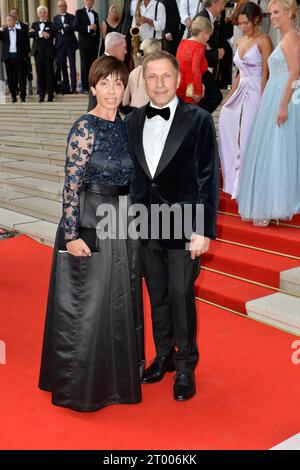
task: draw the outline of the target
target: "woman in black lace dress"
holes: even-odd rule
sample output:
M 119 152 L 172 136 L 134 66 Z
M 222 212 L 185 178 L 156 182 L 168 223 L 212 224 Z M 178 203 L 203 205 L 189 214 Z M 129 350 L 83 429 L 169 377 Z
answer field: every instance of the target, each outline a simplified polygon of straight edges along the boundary
M 142 310 L 141 277 L 137 242 L 119 235 L 119 227 L 112 229 L 117 233 L 105 238 L 105 231 L 112 226 L 103 222 L 121 221 L 123 228 L 128 226 L 128 211 L 118 210 L 129 205 L 129 186 L 132 175 L 132 164 L 124 124 L 116 111 L 122 100 L 128 76 L 125 65 L 112 56 L 98 58 L 92 65 L 89 78 L 92 91 L 97 96 L 97 106 L 89 113 L 76 120 L 69 134 L 68 139 L 63 196 L 63 215 L 57 231 L 49 290 L 39 385 L 42 390 L 51 391 L 53 404 L 81 411 L 94 411 L 113 403 L 137 403 L 141 400 L 140 381 L 144 360 Z

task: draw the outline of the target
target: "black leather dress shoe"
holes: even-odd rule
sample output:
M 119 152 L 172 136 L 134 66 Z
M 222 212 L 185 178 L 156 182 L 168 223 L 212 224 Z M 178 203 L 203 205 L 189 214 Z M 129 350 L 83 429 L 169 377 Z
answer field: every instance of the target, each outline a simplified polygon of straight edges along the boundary
M 195 385 L 194 376 L 193 372 L 179 371 L 176 376 L 175 380 L 174 389 L 174 399 L 178 401 L 183 401 L 187 400 L 191 398 L 195 395 L 196 391 Z
M 44 98 L 42 97 L 40 97 L 39 100 L 40 103 L 44 102 Z
M 176 369 L 170 356 L 162 356 L 160 357 L 156 357 L 153 362 L 145 371 L 142 378 L 142 383 L 146 384 L 161 381 L 164 376 L 166 372 L 172 372 Z

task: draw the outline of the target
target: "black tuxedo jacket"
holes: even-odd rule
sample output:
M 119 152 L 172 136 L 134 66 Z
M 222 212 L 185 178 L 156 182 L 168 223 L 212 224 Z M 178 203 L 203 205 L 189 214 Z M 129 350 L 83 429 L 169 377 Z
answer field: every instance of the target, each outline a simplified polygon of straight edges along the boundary
M 166 24 L 164 33 L 171 33 L 174 38 L 179 32 L 181 28 L 181 20 L 176 0 L 162 0 L 163 5 L 164 4 L 166 12 Z
M 143 131 L 146 115 L 147 105 L 141 108 L 134 108 L 131 114 L 126 116 L 126 123 L 134 164 L 134 172 L 131 195 L 133 202 L 144 204 L 149 208 L 151 204 L 192 204 L 194 217 L 197 204 L 204 204 L 204 235 L 210 238 L 216 238 L 216 222 L 218 202 L 219 176 L 219 166 L 214 124 L 211 115 L 202 109 L 179 100 L 172 124 L 155 174 L 152 178 L 147 165 L 143 145 Z M 167 248 L 184 248 L 187 239 L 183 238 L 179 240 L 161 240 Z
M 27 60 L 30 51 L 27 33 L 25 30 L 16 29 L 17 39 L 17 51 L 19 58 L 23 60 Z M 0 31 L 0 39 L 3 43 L 3 47 L 1 59 L 3 62 L 7 61 L 9 52 L 10 42 L 9 32 L 8 27 L 2 31 Z
M 44 31 L 50 34 L 50 39 L 40 38 L 39 35 L 40 28 L 39 21 L 33 23 L 31 27 L 34 31 L 29 33 L 29 37 L 34 38 L 32 48 L 32 55 L 35 56 L 38 54 L 42 54 L 47 56 L 50 58 L 54 58 L 56 55 L 56 51 L 54 46 L 53 41 L 55 35 L 55 31 L 54 26 L 52 22 L 46 21 Z
M 220 43 L 219 36 L 219 26 L 215 24 L 213 31 L 213 33 L 208 41 L 208 45 L 212 48 L 210 50 L 206 50 L 206 56 L 209 68 L 210 67 L 216 67 L 218 63 L 218 48 L 222 47 Z M 210 17 L 208 12 L 206 8 L 203 8 L 201 12 L 197 14 L 195 18 L 200 17 L 204 17 L 208 19 L 210 22 Z
M 61 15 L 56 15 L 53 19 L 53 23 L 55 30 L 55 48 L 58 49 L 65 46 L 69 47 L 75 50 L 79 49 L 78 48 L 78 42 L 74 32 L 75 20 L 75 16 L 66 12 L 64 23 L 66 26 L 65 28 L 61 20 Z
M 83 8 L 76 11 L 75 16 L 75 27 L 74 25 L 75 30 L 79 32 L 79 46 L 84 48 L 88 48 L 96 42 L 99 42 L 100 38 L 100 33 L 99 18 L 98 13 L 93 10 L 92 11 L 94 14 L 95 19 L 95 23 L 97 26 L 97 31 L 88 33 L 88 27 L 91 23 L 89 17 L 87 13 L 86 8 Z

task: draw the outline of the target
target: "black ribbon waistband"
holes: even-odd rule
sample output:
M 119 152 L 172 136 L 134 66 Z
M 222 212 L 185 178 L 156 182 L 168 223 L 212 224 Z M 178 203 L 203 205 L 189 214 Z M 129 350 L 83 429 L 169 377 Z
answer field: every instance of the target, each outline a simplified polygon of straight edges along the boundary
M 84 191 L 92 192 L 97 194 L 104 195 L 116 196 L 123 195 L 128 195 L 130 192 L 130 187 L 129 185 L 123 186 L 107 185 L 103 184 L 95 184 L 97 183 L 88 184 L 84 183 L 82 187 Z

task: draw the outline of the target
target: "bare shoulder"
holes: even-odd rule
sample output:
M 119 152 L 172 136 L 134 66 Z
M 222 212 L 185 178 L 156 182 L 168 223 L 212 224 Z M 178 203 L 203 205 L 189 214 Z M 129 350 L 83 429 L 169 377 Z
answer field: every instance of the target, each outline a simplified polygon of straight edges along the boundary
M 291 30 L 285 35 L 281 43 L 284 48 L 297 47 L 299 48 L 300 46 L 300 33 L 296 30 Z
M 273 48 L 272 42 L 270 38 L 267 34 L 262 34 L 258 39 L 258 44 L 260 47 L 261 48 L 267 48 L 269 49 L 270 47 Z

